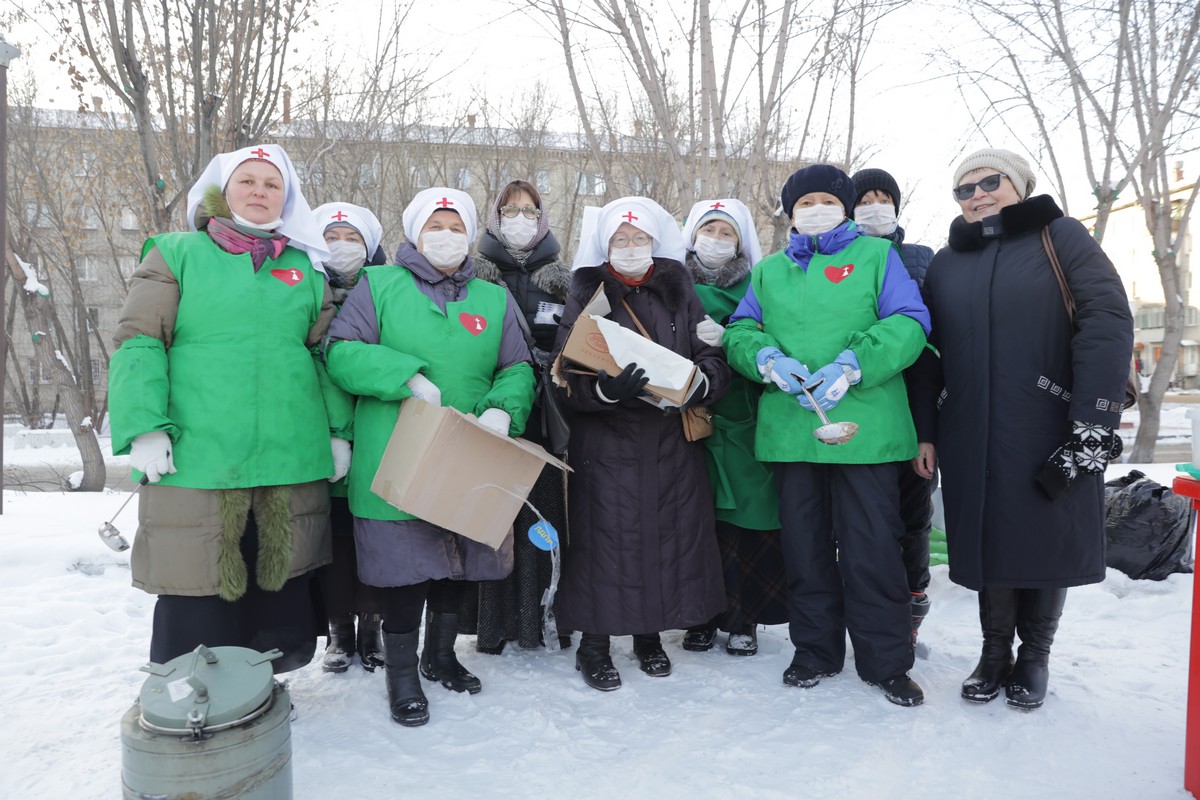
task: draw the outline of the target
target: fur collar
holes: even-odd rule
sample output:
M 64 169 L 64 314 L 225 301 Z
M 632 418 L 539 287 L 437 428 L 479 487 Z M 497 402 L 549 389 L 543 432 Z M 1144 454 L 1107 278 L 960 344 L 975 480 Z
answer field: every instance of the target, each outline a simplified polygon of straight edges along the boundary
M 686 257 L 686 266 L 696 284 L 710 284 L 723 289 L 736 285 L 750 272 L 751 268 L 748 257 L 743 253 L 737 255 L 714 273 L 703 266 L 694 252 L 689 252 Z
M 477 276 L 492 283 L 502 284 L 504 272 L 528 272 L 532 284 L 542 291 L 561 300 L 565 300 L 571 285 L 572 277 L 570 267 L 558 258 L 562 247 L 551 232 L 529 253 L 523 265 L 489 232 L 485 231 L 477 246 L 477 255 L 474 260 Z
M 956 251 L 966 251 L 981 250 L 991 239 L 1006 239 L 1038 231 L 1064 215 L 1050 195 L 1038 195 L 1016 204 L 1003 208 L 999 214 L 974 223 L 968 223 L 961 215 L 952 222 L 948 239 L 949 246 Z
M 196 213 L 196 224 L 197 230 L 205 230 L 209 220 L 213 218 L 232 219 L 232 213 L 220 187 L 214 184 L 208 187 L 204 192 Z
M 579 294 L 584 301 L 590 298 L 599 286 L 603 285 L 611 305 L 617 305 L 623 297 L 637 289 L 647 290 L 659 296 L 672 314 L 685 307 L 686 292 L 691 290 L 692 280 L 684 266 L 675 260 L 655 257 L 654 261 L 655 267 L 649 279 L 638 287 L 629 286 L 617 278 L 606 265 L 581 268 L 575 271 L 571 294 Z

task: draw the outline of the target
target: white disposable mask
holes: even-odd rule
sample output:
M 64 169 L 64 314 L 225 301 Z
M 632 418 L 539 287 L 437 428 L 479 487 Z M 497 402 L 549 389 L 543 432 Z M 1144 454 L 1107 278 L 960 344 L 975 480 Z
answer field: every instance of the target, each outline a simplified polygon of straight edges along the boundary
M 366 245 L 347 240 L 336 240 L 327 243 L 331 256 L 325 263 L 329 267 L 341 273 L 352 274 L 362 267 L 366 262 Z
M 696 237 L 694 251 L 704 266 L 710 269 L 714 270 L 724 266 L 737 254 L 737 244 L 733 241 L 716 238 L 701 234 Z
M 897 219 L 895 207 L 890 203 L 874 203 L 856 207 L 854 218 L 856 223 L 867 233 L 874 236 L 885 236 L 895 231 L 897 227 Z
M 793 225 L 798 233 L 805 235 L 817 235 L 831 230 L 841 224 L 845 217 L 844 211 L 840 205 L 827 205 L 824 204 L 796 210 L 793 216 Z
M 467 254 L 469 247 L 467 236 L 447 229 L 438 231 L 432 231 L 421 234 L 420 240 L 421 244 L 420 251 L 434 268 L 444 272 L 451 272 L 457 269 L 463 262 Z
M 523 214 L 519 214 L 514 218 L 502 218 L 500 222 L 500 233 L 506 244 L 511 247 L 519 248 L 528 245 L 536 234 L 539 220 L 526 218 Z
M 250 221 L 231 211 L 232 218 L 234 222 L 243 227 L 270 233 L 284 223 L 280 217 L 275 220 L 267 223 L 255 223 Z
M 653 263 L 652 257 L 653 245 L 649 244 L 642 246 L 636 246 L 621 248 L 612 248 L 609 261 L 614 270 L 623 275 L 635 278 L 645 274 Z

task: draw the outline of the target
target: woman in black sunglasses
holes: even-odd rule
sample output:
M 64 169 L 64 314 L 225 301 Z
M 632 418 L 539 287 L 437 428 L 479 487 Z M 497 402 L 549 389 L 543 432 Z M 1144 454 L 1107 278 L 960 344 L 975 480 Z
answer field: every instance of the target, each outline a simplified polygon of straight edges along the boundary
M 928 477 L 940 456 L 951 580 L 978 592 L 983 648 L 977 667 L 962 685 L 961 696 L 969 702 L 988 703 L 1004 688 L 1009 706 L 1026 710 L 1041 707 L 1048 689 L 1048 657 L 1069 587 L 1099 582 L 1105 577 L 1103 471 L 1121 451 L 1117 430 L 1132 350 L 1132 320 L 1123 286 L 1114 266 L 1082 224 L 1064 215 L 1049 195 L 1030 196 L 1036 181 L 1026 160 L 1007 150 L 985 149 L 968 156 L 954 173 L 953 194 L 963 213 L 950 225 L 949 244 L 934 256 L 923 285 L 940 360 L 925 353 L 916 370 L 913 410 L 921 446 L 913 467 Z M 1066 286 L 1059 286 L 1053 259 L 1060 263 Z M 1015 636 L 1021 639 L 1014 664 L 1012 650 Z

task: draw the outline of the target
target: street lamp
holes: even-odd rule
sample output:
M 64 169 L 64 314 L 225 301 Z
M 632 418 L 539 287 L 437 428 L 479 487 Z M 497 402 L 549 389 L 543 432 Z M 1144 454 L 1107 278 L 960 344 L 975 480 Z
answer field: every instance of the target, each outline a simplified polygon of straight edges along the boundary
M 20 50 L 5 40 L 0 33 L 0 251 L 3 255 L 3 260 L 7 262 L 8 243 L 7 234 L 7 125 L 8 111 L 7 74 L 10 63 L 20 55 Z M 3 420 L 6 396 L 5 391 L 5 380 L 8 345 L 4 315 L 8 269 L 8 265 L 5 263 L 0 266 L 0 424 Z M 3 435 L 0 433 L 0 515 L 3 515 Z

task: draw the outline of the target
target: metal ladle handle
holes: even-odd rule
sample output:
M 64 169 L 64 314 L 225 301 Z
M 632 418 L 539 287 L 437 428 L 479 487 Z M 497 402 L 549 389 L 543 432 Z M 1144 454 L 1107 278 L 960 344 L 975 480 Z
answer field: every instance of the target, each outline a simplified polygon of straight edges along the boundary
M 824 425 L 828 425 L 832 424 L 830 419 L 817 403 L 807 388 L 802 382 L 800 385 L 802 391 L 811 404 L 814 410 Z M 822 381 L 815 384 L 819 386 Z

